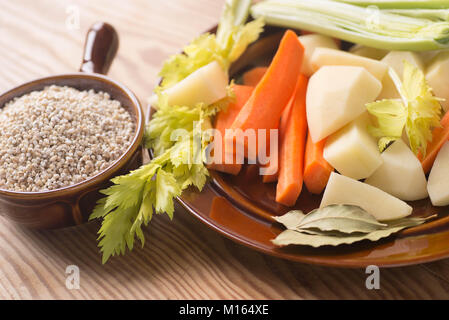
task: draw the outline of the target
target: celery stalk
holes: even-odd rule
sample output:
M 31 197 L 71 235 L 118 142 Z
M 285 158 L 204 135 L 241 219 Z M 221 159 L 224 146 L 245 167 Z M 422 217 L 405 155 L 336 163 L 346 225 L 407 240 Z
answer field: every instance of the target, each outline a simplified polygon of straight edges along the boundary
M 449 9 L 382 9 L 382 11 L 406 16 L 418 18 L 429 19 L 435 21 L 449 21 Z
M 228 38 L 232 32 L 234 27 L 242 25 L 245 23 L 249 15 L 249 11 L 251 4 L 251 0 L 226 0 L 222 14 L 222 18 L 219 23 L 216 35 L 218 43 L 225 44 L 228 42 Z
M 416 9 L 420 8 L 427 9 L 443 9 L 448 8 L 449 4 L 449 0 L 332 0 L 334 1 L 357 5 L 362 6 L 376 6 L 379 8 L 405 9 Z
M 338 2 L 325 0 L 266 0 L 253 5 L 251 13 L 254 18 L 263 17 L 264 21 L 268 24 L 297 29 L 302 29 L 320 33 L 372 47 L 389 50 L 425 51 L 449 48 L 449 22 L 437 22 L 427 19 L 421 19 L 394 14 L 371 8 L 366 8 Z

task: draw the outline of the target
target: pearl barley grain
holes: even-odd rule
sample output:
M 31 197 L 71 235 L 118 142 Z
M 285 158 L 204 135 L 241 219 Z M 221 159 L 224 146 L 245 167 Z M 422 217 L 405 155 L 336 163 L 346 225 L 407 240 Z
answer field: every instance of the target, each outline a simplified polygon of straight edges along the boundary
M 116 100 L 112 100 L 108 94 L 103 92 L 82 91 L 69 87 L 51 86 L 39 91 L 35 91 L 14 99 L 6 104 L 0 111 L 0 188 L 13 191 L 30 192 L 46 191 L 68 186 L 78 183 L 103 171 L 112 165 L 126 150 L 130 145 L 135 132 L 135 125 L 129 113 Z

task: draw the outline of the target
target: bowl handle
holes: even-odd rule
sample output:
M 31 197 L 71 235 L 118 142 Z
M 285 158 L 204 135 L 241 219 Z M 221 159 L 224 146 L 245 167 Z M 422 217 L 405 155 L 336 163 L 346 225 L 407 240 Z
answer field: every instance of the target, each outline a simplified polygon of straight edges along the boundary
M 107 23 L 101 22 L 96 22 L 89 30 L 86 36 L 83 59 L 80 69 L 81 72 L 94 73 L 107 74 L 113 60 L 117 52 L 119 44 L 118 35 L 114 27 Z

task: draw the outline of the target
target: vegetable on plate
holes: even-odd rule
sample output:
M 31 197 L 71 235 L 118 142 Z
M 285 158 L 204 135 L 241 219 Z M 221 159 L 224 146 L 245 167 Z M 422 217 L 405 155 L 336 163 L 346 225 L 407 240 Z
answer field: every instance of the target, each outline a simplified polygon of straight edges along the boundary
M 405 129 L 409 141 L 411 150 L 416 154 L 421 154 L 425 157 L 428 143 L 432 138 L 432 130 L 440 126 L 441 109 L 440 98 L 434 96 L 431 89 L 425 80 L 424 73 L 406 60 L 404 60 L 403 76 L 401 81 L 396 73 L 393 69 L 389 69 L 389 74 L 396 86 L 402 99 L 386 99 L 373 102 L 366 105 L 367 110 L 377 119 L 377 126 L 371 128 L 371 133 L 378 138 L 379 149 L 382 151 L 392 142 L 401 138 Z
M 305 100 L 308 78 L 301 74 L 298 79 L 295 90 L 291 100 L 290 114 L 288 115 L 285 132 L 281 135 L 279 161 L 279 174 L 276 192 L 276 202 L 289 206 L 294 205 L 301 192 L 303 183 L 304 157 L 307 131 L 306 110 Z
M 293 245 L 301 245 L 314 247 L 329 246 L 336 246 L 344 244 L 350 244 L 364 240 L 375 241 L 389 236 L 406 228 L 417 226 L 434 217 L 434 216 L 423 218 L 417 217 L 409 218 L 405 218 L 379 223 L 376 218 L 359 206 L 349 205 L 331 205 L 311 211 L 307 215 L 298 210 L 293 210 L 282 216 L 275 217 L 276 221 L 283 225 L 286 229 L 277 236 L 272 242 L 276 245 L 280 246 Z
M 218 132 L 219 136 L 215 137 L 213 142 L 209 147 L 213 149 L 213 152 L 218 152 L 215 143 L 220 143 L 220 149 L 221 157 L 218 156 L 218 162 L 211 162 L 207 164 L 208 169 L 212 169 L 231 174 L 236 175 L 241 171 L 242 164 L 238 162 L 235 152 L 227 154 L 224 142 L 225 130 L 230 127 L 240 111 L 251 95 L 255 87 L 240 85 L 233 85 L 232 89 L 235 96 L 233 102 L 229 103 L 225 110 L 221 110 L 216 117 L 215 128 Z
M 359 206 L 375 217 L 379 221 L 385 221 L 403 218 L 412 213 L 412 207 L 405 202 L 377 188 L 337 173 L 331 173 L 329 181 L 324 193 L 320 206 L 322 208 L 332 204 L 346 204 Z
M 395 71 L 397 75 L 403 75 L 404 69 L 404 61 L 408 61 L 409 63 L 413 65 L 417 68 L 423 71 L 425 69 L 423 61 L 421 57 L 418 53 L 407 51 L 390 51 L 381 61 L 383 62 Z M 397 99 L 401 98 L 400 94 L 396 85 L 390 75 L 391 74 L 386 74 L 382 81 L 383 88 L 377 99 L 377 100 L 390 99 Z
M 338 46 L 336 42 L 333 38 L 319 34 L 305 34 L 307 35 L 302 35 L 298 37 L 300 41 L 304 48 L 304 57 L 302 67 L 300 72 L 309 78 L 315 71 L 313 67 L 311 62 L 311 58 L 316 48 L 324 47 L 325 48 L 338 49 Z
M 422 166 L 418 159 L 403 141 L 400 138 L 387 148 L 381 155 L 383 162 L 379 168 L 369 177 L 364 182 L 376 187 L 402 200 L 409 201 L 414 201 L 424 199 L 428 197 L 427 186 L 427 181 Z
M 287 105 L 283 110 L 279 124 L 278 147 L 274 149 L 275 154 L 271 156 L 272 160 L 270 160 L 268 164 L 264 165 L 264 169 L 271 174 L 264 174 L 262 178 L 263 183 L 269 183 L 274 182 L 278 180 L 279 172 L 279 154 L 281 143 L 285 134 L 291 113 L 291 109 L 293 106 L 292 100 L 295 96 L 295 92 L 290 99 Z
M 244 73 L 242 77 L 244 85 L 251 86 L 255 87 L 258 84 L 265 74 L 267 70 L 267 67 L 256 67 Z
M 436 9 L 443 8 L 447 6 L 447 0 L 333 0 L 335 1 L 347 3 L 362 6 L 369 6 L 374 5 L 380 8 L 401 9 L 406 9 L 417 8 L 421 9 L 423 8 L 432 9 Z
M 225 139 L 227 144 L 232 144 L 236 141 L 244 144 L 245 155 L 250 158 L 257 156 L 255 152 L 248 153 L 248 143 L 247 139 L 242 140 L 238 137 L 248 129 L 252 129 L 257 133 L 259 129 L 266 129 L 268 134 L 270 129 L 277 129 L 282 112 L 293 94 L 299 74 L 303 56 L 303 48 L 294 32 L 288 29 L 284 35 L 278 48 L 277 52 L 272 61 L 265 74 L 255 88 L 251 96 L 236 118 L 230 129 L 233 134 L 226 135 Z
M 449 113 L 446 113 L 440 122 L 440 126 L 435 128 L 432 132 L 432 138 L 431 142 L 427 146 L 426 154 L 424 157 L 421 153 L 417 155 L 421 161 L 423 168 L 425 173 L 429 173 L 431 169 L 439 151 L 445 143 L 445 142 L 449 140 Z
M 380 81 L 378 80 L 362 67 L 348 66 L 324 66 L 314 73 L 310 79 L 308 88 L 306 101 L 307 107 L 307 119 L 312 140 L 315 143 L 334 133 L 366 111 L 365 104 L 374 101 L 380 92 L 382 87 Z
M 358 55 L 364 57 L 377 60 L 381 60 L 389 51 L 387 50 L 375 48 L 370 47 L 357 44 L 354 44 L 349 50 L 350 53 Z
M 376 140 L 368 133 L 368 126 L 372 123 L 369 116 L 366 112 L 340 130 L 328 137 L 323 152 L 324 159 L 340 173 L 348 177 L 358 180 L 366 178 L 373 174 L 383 163 L 381 155 L 377 147 Z
M 227 96 L 226 88 L 229 81 L 227 73 L 218 62 L 214 61 L 198 69 L 179 82 L 168 88 L 162 91 L 169 105 L 177 105 L 194 106 L 199 103 L 204 103 L 205 105 L 209 105 L 222 99 Z
M 313 142 L 309 131 L 307 138 L 305 154 L 304 177 L 304 183 L 308 191 L 314 194 L 321 194 L 325 188 L 329 179 L 330 175 L 335 169 L 324 159 L 323 154 L 326 138 L 316 143 Z
M 449 80 L 448 76 L 449 70 L 449 51 L 442 51 L 435 56 L 430 62 L 429 66 L 427 68 L 425 77 L 427 82 L 432 89 L 434 94 L 439 97 L 444 99 L 441 104 L 446 113 L 449 109 Z
M 389 50 L 398 50 L 421 51 L 449 48 L 449 22 L 443 21 L 435 21 L 428 19 L 391 13 L 376 9 L 370 5 L 381 7 L 384 2 L 380 0 L 363 3 L 359 6 L 348 3 L 326 0 L 265 0 L 252 6 L 251 13 L 254 18 L 263 17 L 266 23 L 287 28 L 303 29 L 371 47 Z M 400 7 L 407 8 L 414 7 L 412 2 L 402 3 Z M 437 3 L 441 5 L 441 1 L 428 1 L 422 0 L 421 4 L 429 4 Z
M 448 180 L 449 172 L 449 143 L 447 140 L 439 152 L 431 171 L 429 176 L 428 185 L 428 191 L 431 201 L 434 206 L 445 206 L 449 205 L 449 178 Z
M 372 75 L 381 82 L 388 70 L 388 66 L 384 62 L 360 56 L 343 51 L 334 49 L 324 48 L 316 48 L 313 53 L 310 59 L 310 63 L 313 70 L 316 71 L 324 66 L 351 66 L 362 67 Z

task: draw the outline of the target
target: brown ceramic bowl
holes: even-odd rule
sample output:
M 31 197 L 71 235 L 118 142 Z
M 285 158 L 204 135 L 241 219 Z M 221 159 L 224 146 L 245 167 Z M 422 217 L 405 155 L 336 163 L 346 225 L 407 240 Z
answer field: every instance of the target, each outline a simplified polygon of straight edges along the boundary
M 101 196 L 99 190 L 109 186 L 109 180 L 115 176 L 136 168 L 142 164 L 142 152 L 141 143 L 144 131 L 144 118 L 141 106 L 135 95 L 123 85 L 101 74 L 106 74 L 118 49 L 118 35 L 112 26 L 104 23 L 96 23 L 89 31 L 87 35 L 83 62 L 79 73 L 65 74 L 43 78 L 28 82 L 8 91 L 0 96 L 0 108 L 12 99 L 36 90 L 40 90 L 49 85 L 69 86 L 81 90 L 88 90 L 103 91 L 109 93 L 112 99 L 119 100 L 131 115 L 136 125 L 136 131 L 131 144 L 124 154 L 106 170 L 80 183 L 59 189 L 42 192 L 17 192 L 0 189 L 0 214 L 21 225 L 32 228 L 45 229 L 72 226 L 86 222 L 96 202 Z
M 350 245 L 343 245 L 336 247 L 327 246 L 319 248 L 300 246 L 277 247 L 271 242 L 283 229 L 272 217 L 281 215 L 294 208 L 307 212 L 319 207 L 321 195 L 312 195 L 304 188 L 297 202 L 292 209 L 275 202 L 276 183 L 263 183 L 256 165 L 245 165 L 239 175 L 235 176 L 210 170 L 211 178 L 201 192 L 193 188 L 187 190 L 177 199 L 187 211 L 214 230 L 236 242 L 267 254 L 293 261 L 330 266 L 345 267 L 364 267 L 371 264 L 384 267 L 408 265 L 432 261 L 449 257 L 449 207 L 433 207 L 428 199 L 409 203 L 414 207 L 412 216 L 429 216 L 437 213 L 437 218 L 422 225 L 405 230 L 394 236 L 375 242 L 364 241 Z M 267 27 L 259 40 L 249 47 L 245 53 L 231 67 L 230 73 L 231 77 L 238 80 L 243 72 L 255 66 L 265 66 L 270 63 L 285 29 L 272 27 Z M 343 42 L 342 49 L 348 48 L 351 44 Z M 215 28 L 208 31 L 215 32 Z

